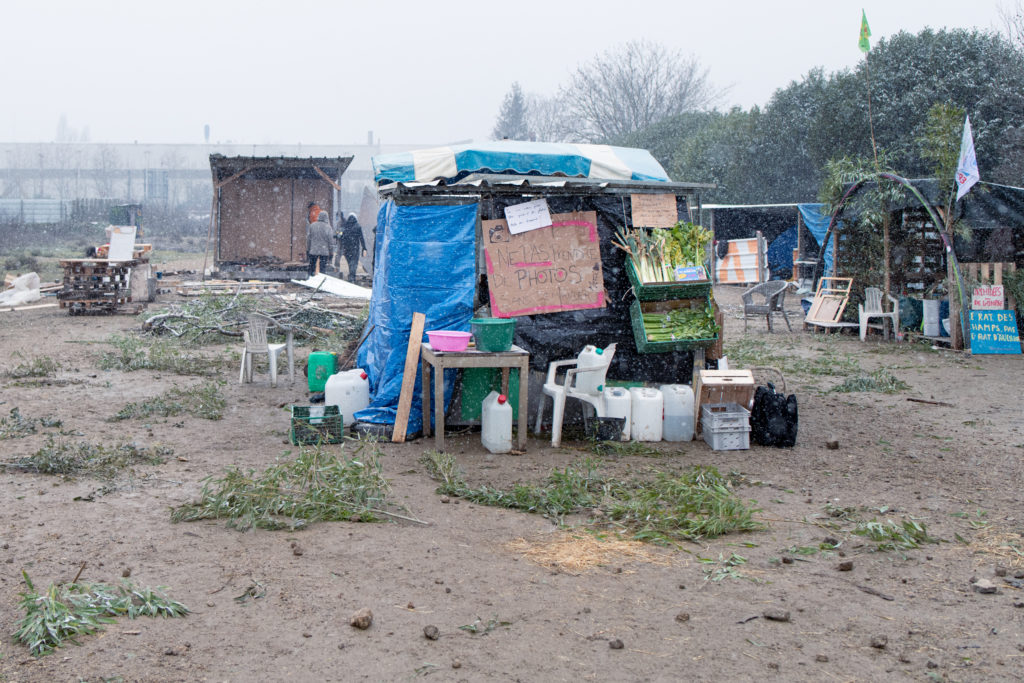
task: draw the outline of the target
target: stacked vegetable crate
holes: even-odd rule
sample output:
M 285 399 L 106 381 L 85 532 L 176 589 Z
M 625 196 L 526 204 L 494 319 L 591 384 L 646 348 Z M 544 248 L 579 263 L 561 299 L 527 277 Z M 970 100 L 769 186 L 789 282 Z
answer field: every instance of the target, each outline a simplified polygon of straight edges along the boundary
M 612 243 L 627 254 L 625 268 L 635 296 L 630 308 L 631 321 L 637 350 L 641 353 L 661 353 L 713 347 L 719 338 L 711 297 L 711 282 L 703 261 L 706 248 L 710 240 L 710 232 L 698 225 L 680 221 L 670 228 L 655 228 L 649 231 L 642 228 L 621 229 Z
M 710 296 L 711 286 L 710 280 L 674 282 L 643 283 L 637 274 L 631 260 L 626 258 L 626 270 L 636 298 L 630 306 L 631 321 L 637 350 L 641 353 L 661 353 L 711 347 L 717 342 L 718 332 L 709 333 L 705 318 L 709 315 L 713 323 L 713 313 L 707 314 L 712 308 Z M 684 335 L 688 322 L 695 329 L 702 329 L 706 332 L 693 336 Z M 658 322 L 657 317 L 667 315 L 667 321 L 663 324 Z M 706 276 L 706 268 L 699 266 Z

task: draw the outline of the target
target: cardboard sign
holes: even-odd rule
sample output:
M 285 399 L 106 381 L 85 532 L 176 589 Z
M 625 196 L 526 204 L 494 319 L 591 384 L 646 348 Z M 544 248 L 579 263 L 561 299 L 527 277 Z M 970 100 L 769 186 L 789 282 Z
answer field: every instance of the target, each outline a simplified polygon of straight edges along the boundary
M 971 308 L 974 310 L 1001 310 L 1005 308 L 1005 297 L 1003 285 L 992 285 L 979 287 L 973 290 L 972 304 Z
M 971 310 L 970 315 L 970 327 L 971 349 L 972 355 L 985 354 L 1021 354 L 1021 349 L 1018 329 L 1014 311 L 1008 310 L 999 310 L 983 311 Z
M 676 198 L 675 194 L 631 194 L 632 218 L 631 222 L 633 227 L 669 228 L 674 226 L 678 221 L 678 216 Z
M 513 235 L 532 230 L 543 228 L 552 225 L 552 221 L 546 200 L 544 198 L 506 207 L 505 216 L 509 231 Z
M 506 317 L 605 307 L 603 278 L 595 212 L 553 214 L 551 226 L 513 235 L 505 220 L 482 221 L 482 228 L 492 316 Z

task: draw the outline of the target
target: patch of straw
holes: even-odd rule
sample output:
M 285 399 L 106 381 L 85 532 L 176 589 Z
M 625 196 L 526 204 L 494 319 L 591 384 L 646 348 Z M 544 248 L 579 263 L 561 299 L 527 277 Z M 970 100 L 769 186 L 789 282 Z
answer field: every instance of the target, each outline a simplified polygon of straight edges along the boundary
M 983 529 L 979 530 L 969 547 L 975 555 L 982 554 L 994 556 L 1002 560 L 1005 565 L 1011 568 L 1017 568 L 1024 567 L 1024 536 L 1018 532 L 1013 532 L 990 525 Z
M 519 538 L 504 545 L 508 550 L 520 553 L 535 564 L 575 574 L 611 564 L 625 561 L 669 565 L 673 561 L 664 551 L 652 549 L 650 545 L 642 542 L 615 538 L 602 539 L 590 534 L 561 533 L 553 536 L 535 540 Z

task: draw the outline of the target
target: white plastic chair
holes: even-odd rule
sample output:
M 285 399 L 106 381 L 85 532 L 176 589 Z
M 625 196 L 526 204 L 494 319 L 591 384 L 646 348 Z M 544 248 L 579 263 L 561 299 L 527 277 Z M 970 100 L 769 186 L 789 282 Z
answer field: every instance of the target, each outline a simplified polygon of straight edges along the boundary
M 868 327 L 879 327 L 879 325 L 869 325 L 870 318 L 880 318 L 884 339 L 889 340 L 888 328 L 885 323 L 886 319 L 890 319 L 895 335 L 899 325 L 899 301 L 888 293 L 884 295 L 893 303 L 893 311 L 885 312 L 882 307 L 882 291 L 874 287 L 866 287 L 864 302 L 858 306 L 859 312 L 860 341 L 866 341 Z
M 273 388 L 277 386 L 277 363 L 278 357 L 282 351 L 287 351 L 287 355 L 289 367 L 289 381 L 294 383 L 294 360 L 292 330 L 288 330 L 286 343 L 268 343 L 267 336 L 268 319 L 258 315 L 251 315 L 248 320 L 249 329 L 243 332 L 243 337 L 245 344 L 241 364 L 239 384 L 253 381 L 252 358 L 256 355 L 268 355 L 270 383 Z
M 616 344 L 611 344 L 602 351 L 601 364 L 583 368 L 578 367 L 580 358 L 550 362 L 535 422 L 535 434 L 540 434 L 543 418 L 546 397 L 552 397 L 552 448 L 560 445 L 562 424 L 566 397 L 574 398 L 584 402 L 584 411 L 587 405 L 592 406 L 598 417 L 605 417 L 605 405 L 603 393 L 603 386 L 606 374 L 616 349 Z M 576 379 L 582 373 L 589 375 L 586 384 L 597 388 L 594 392 L 576 390 Z M 575 366 L 565 372 L 563 383 L 559 384 L 556 378 L 559 368 Z

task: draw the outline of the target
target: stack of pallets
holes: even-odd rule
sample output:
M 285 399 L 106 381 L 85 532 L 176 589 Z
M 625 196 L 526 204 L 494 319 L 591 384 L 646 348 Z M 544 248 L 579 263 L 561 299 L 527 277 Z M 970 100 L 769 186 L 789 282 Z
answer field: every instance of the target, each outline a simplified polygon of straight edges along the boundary
M 131 270 L 138 262 L 134 260 L 112 262 L 105 259 L 69 259 L 59 261 L 64 270 L 63 288 L 56 294 L 61 308 L 68 308 L 70 314 L 91 313 L 116 313 L 122 305 L 132 302 L 130 278 Z

